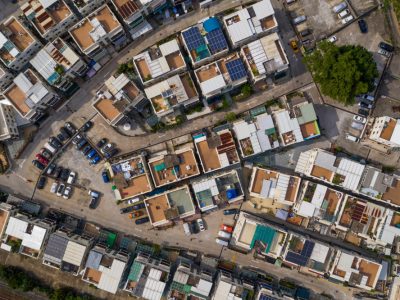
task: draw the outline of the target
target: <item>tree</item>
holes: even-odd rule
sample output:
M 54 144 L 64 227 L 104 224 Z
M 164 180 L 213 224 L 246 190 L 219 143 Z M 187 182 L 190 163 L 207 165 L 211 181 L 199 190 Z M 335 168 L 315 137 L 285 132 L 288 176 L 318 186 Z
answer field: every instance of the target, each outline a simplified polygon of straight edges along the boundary
M 322 93 L 346 105 L 350 105 L 354 104 L 355 96 L 372 91 L 374 87 L 374 79 L 379 75 L 376 64 L 371 53 L 361 46 L 347 45 L 339 47 L 329 41 L 324 41 L 319 44 L 317 49 L 313 52 L 305 57 L 305 62 L 308 68 L 313 75 L 314 79 L 320 86 Z
M 237 118 L 235 113 L 234 112 L 231 112 L 227 113 L 225 117 L 226 121 L 231 122 L 235 121 L 236 119 Z

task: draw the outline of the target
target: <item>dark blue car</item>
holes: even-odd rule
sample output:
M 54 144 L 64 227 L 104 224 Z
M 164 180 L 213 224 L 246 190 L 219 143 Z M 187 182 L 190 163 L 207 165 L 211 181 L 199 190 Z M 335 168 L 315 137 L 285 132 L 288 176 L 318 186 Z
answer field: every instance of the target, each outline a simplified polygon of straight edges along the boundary
M 104 170 L 102 173 L 103 182 L 106 183 L 108 183 L 110 181 L 108 176 L 107 171 Z
M 96 152 L 96 154 L 93 158 L 90 163 L 91 164 L 95 165 L 96 164 L 101 160 L 101 158 Z
M 92 159 L 97 153 L 98 152 L 94 149 L 92 149 L 87 156 L 88 159 Z

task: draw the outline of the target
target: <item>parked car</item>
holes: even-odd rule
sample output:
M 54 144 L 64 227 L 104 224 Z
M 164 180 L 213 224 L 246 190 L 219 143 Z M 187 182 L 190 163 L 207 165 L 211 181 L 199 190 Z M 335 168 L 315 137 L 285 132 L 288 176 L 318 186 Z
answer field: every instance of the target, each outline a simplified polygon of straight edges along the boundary
M 375 98 L 374 97 L 367 94 L 365 94 L 361 96 L 360 97 L 361 100 L 365 100 L 373 103 L 375 100 Z
M 67 139 L 60 133 L 56 136 L 58 140 L 62 143 L 64 143 Z
M 189 236 L 192 233 L 190 227 L 188 223 L 183 223 L 183 227 L 185 235 Z
M 222 246 L 223 246 L 227 247 L 228 245 L 228 241 L 224 240 L 220 238 L 216 238 L 216 243 Z
M 334 35 L 329 38 L 328 39 L 329 42 L 334 43 L 337 41 L 337 37 Z
M 54 182 L 51 187 L 50 192 L 54 194 L 54 192 L 55 194 L 58 188 L 58 182 Z
M 32 163 L 32 164 L 40 170 L 44 170 L 45 169 L 45 165 L 41 163 L 41 162 L 37 160 L 33 160 Z
M 89 129 L 93 127 L 93 122 L 89 120 L 90 121 L 88 121 L 82 126 L 82 130 L 85 132 L 89 130 Z
M 73 184 L 75 181 L 76 177 L 76 173 L 72 171 L 69 173 L 69 175 L 67 181 L 68 184 Z
M 66 128 L 62 127 L 60 129 L 60 134 L 63 135 L 64 139 L 66 140 L 70 139 L 73 134 L 70 134 L 70 133 Z
M 69 199 L 71 195 L 72 191 L 72 190 L 71 186 L 67 186 L 64 191 L 63 196 L 64 199 Z
M 372 108 L 372 104 L 361 101 L 361 102 L 358 103 L 359 106 L 365 108 L 371 109 Z
M 139 203 L 139 204 L 132 206 L 133 210 L 137 210 L 145 208 L 145 204 L 143 203 Z
M 58 166 L 55 170 L 54 175 L 52 175 L 56 178 L 60 178 L 59 177 L 63 169 L 61 166 Z
M 108 141 L 106 138 L 104 138 L 100 140 L 96 145 L 97 148 L 101 149 Z
M 57 149 L 49 144 L 47 141 L 44 145 L 44 148 L 50 152 L 51 152 L 52 156 L 53 155 L 57 152 Z
M 113 148 L 114 150 L 115 145 L 113 143 L 110 143 L 106 144 L 103 148 L 102 147 L 100 151 L 104 154 L 111 151 Z
M 86 156 L 93 148 L 92 149 L 91 145 L 87 145 L 82 149 L 82 153 Z
M 379 44 L 379 48 L 380 48 L 389 52 L 393 52 L 394 51 L 394 47 L 391 45 L 385 42 L 380 42 Z
M 234 208 L 235 209 L 227 209 L 223 211 L 224 216 L 225 215 L 229 215 L 236 214 L 240 211 L 239 210 Z
M 49 160 L 45 158 L 45 157 L 40 154 L 36 154 L 36 156 L 35 156 L 38 161 L 44 165 L 45 165 L 46 167 L 49 162 Z
M 366 123 L 366 118 L 356 115 L 354 115 L 353 118 L 354 121 L 364 124 Z
M 342 19 L 348 15 L 350 14 L 350 10 L 348 9 L 346 9 L 344 10 L 339 13 L 338 12 L 338 16 L 341 20 Z
M 299 50 L 297 43 L 295 40 L 291 40 L 290 42 L 290 46 L 291 46 L 294 52 L 298 52 Z
M 139 217 L 143 215 L 143 212 L 141 211 L 135 211 L 129 214 L 129 218 L 131 219 Z
M 47 178 L 45 176 L 41 176 L 38 181 L 37 185 L 37 189 L 43 189 L 45 186 Z
M 103 170 L 102 174 L 102 178 L 104 183 L 108 183 L 110 181 L 106 170 Z M 128 201 L 130 201 L 129 199 Z
M 354 121 L 351 123 L 351 127 L 357 130 L 362 131 L 364 127 L 364 125 L 358 122 Z
M 218 236 L 224 238 L 229 239 L 232 235 L 232 234 L 221 230 L 218 232 Z
M 65 184 L 62 183 L 58 186 L 56 195 L 58 196 L 62 196 L 65 188 Z
M 346 139 L 354 142 L 358 142 L 359 140 L 360 139 L 348 133 L 346 135 Z
M 312 33 L 310 29 L 306 28 L 308 29 L 305 29 L 301 31 L 300 32 L 300 36 L 303 37 L 310 35 Z
M 347 8 L 347 3 L 344 1 L 333 7 L 333 11 L 336 13 L 338 13 Z
M 60 175 L 60 179 L 65 182 L 67 181 L 70 173 L 70 170 L 66 168 L 64 169 L 63 169 Z
M 389 52 L 385 50 L 380 48 L 379 50 L 378 48 L 378 54 L 382 55 L 386 57 L 389 57 L 390 56 L 390 52 Z
M 225 231 L 229 233 L 232 233 L 234 228 L 232 226 L 224 224 L 221 224 L 220 229 L 220 230 Z
M 97 207 L 100 196 L 100 193 L 98 192 L 93 190 L 89 190 L 88 194 L 90 195 L 91 199 L 89 206 L 90 209 L 95 209 Z
M 47 176 L 48 175 L 52 175 L 55 171 L 56 167 L 56 164 L 52 163 L 50 164 L 49 165 L 46 171 Z
M 204 223 L 204 221 L 200 218 L 196 220 L 197 222 L 197 224 L 201 232 L 206 230 Z
M 101 159 L 101 158 L 97 153 L 90 162 L 91 165 L 96 165 Z
M 366 21 L 363 19 L 359 19 L 358 22 L 359 27 L 361 32 L 363 33 L 367 33 L 368 31 L 368 27 Z
M 351 15 L 348 16 L 341 20 L 341 22 L 342 24 L 346 24 L 353 20 L 355 18 Z
M 87 140 L 83 138 L 76 144 L 76 149 L 79 150 L 83 148 L 87 143 Z
M 137 198 L 134 198 L 126 200 L 126 201 L 128 205 L 136 203 L 140 201 L 140 198 L 136 197 Z
M 58 149 L 62 147 L 62 143 L 57 139 L 59 138 L 57 138 L 53 136 L 54 137 L 50 137 L 49 140 L 49 144 L 55 148 Z
M 107 158 L 105 159 L 109 159 L 113 157 L 119 153 L 120 151 L 119 149 L 115 148 L 110 151 L 104 154 L 104 156 Z
M 48 150 L 45 148 L 41 148 L 39 152 L 42 155 L 49 160 L 51 159 L 52 155 L 52 153 Z
M 76 133 L 76 129 L 74 125 L 70 122 L 66 122 L 64 125 L 64 128 L 69 132 L 71 136 L 75 134 Z
M 94 149 L 93 149 L 87 154 L 87 158 L 90 159 L 93 157 L 97 154 L 97 151 Z
M 200 232 L 200 230 L 199 229 L 196 221 L 193 221 L 189 223 L 191 232 L 194 234 L 196 234 Z
M 294 25 L 297 25 L 302 23 L 306 21 L 307 17 L 304 15 L 300 15 L 302 16 L 299 16 L 293 19 L 292 21 Z
M 120 211 L 121 214 L 129 213 L 134 211 L 135 209 L 134 210 L 133 206 L 126 206 L 128 207 L 121 208 Z
M 79 134 L 78 134 L 73 138 L 72 142 L 74 145 L 78 144 L 78 143 L 83 137 L 83 135 Z
M 364 108 L 360 108 L 358 111 L 358 114 L 363 115 L 361 116 L 368 117 L 369 115 L 369 110 Z
M 135 224 L 138 225 L 146 223 L 150 221 L 149 217 L 146 217 L 138 219 L 135 220 Z

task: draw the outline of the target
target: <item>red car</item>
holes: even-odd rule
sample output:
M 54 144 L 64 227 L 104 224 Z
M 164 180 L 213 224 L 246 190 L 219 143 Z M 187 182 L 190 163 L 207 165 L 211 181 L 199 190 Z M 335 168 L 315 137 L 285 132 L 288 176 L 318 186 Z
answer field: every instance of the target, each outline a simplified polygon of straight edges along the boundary
M 233 227 L 225 224 L 221 224 L 220 229 L 223 231 L 230 233 L 232 233 L 234 229 Z
M 49 162 L 49 160 L 42 155 L 40 154 L 36 154 L 36 159 L 41 163 L 45 165 L 47 165 Z

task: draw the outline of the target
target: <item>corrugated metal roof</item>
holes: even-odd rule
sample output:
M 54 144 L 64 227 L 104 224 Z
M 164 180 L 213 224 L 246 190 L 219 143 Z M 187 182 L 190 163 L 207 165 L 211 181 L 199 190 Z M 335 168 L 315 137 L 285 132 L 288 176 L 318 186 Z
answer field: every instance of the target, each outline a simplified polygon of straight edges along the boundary
M 68 239 L 57 234 L 51 234 L 46 247 L 44 254 L 50 258 L 54 258 L 60 261 L 60 263 L 63 257 L 68 243 Z
M 57 65 L 56 61 L 47 53 L 45 49 L 41 49 L 30 61 L 30 62 L 35 69 L 47 80 L 55 73 L 55 68 Z
M 43 228 L 36 225 L 35 224 L 30 234 L 29 233 L 25 233 L 21 245 L 35 250 L 40 250 L 44 240 L 47 230 Z
M 69 241 L 67 245 L 63 259 L 63 261 L 72 264 L 76 266 L 80 266 L 81 264 L 87 248 L 86 246 L 79 244 L 73 241 Z
M 227 86 L 224 78 L 223 75 L 217 75 L 215 77 L 200 83 L 201 88 L 204 94 L 210 94 L 214 92 L 222 89 Z
M 117 259 L 114 259 L 110 268 L 105 267 L 100 265 L 99 269 L 102 273 L 98 287 L 99 288 L 114 294 L 117 292 L 122 275 L 126 265 L 126 263 L 121 261 Z
M 100 253 L 94 250 L 91 250 L 88 256 L 86 263 L 86 268 L 96 269 L 97 270 L 99 268 L 101 260 L 103 255 Z

